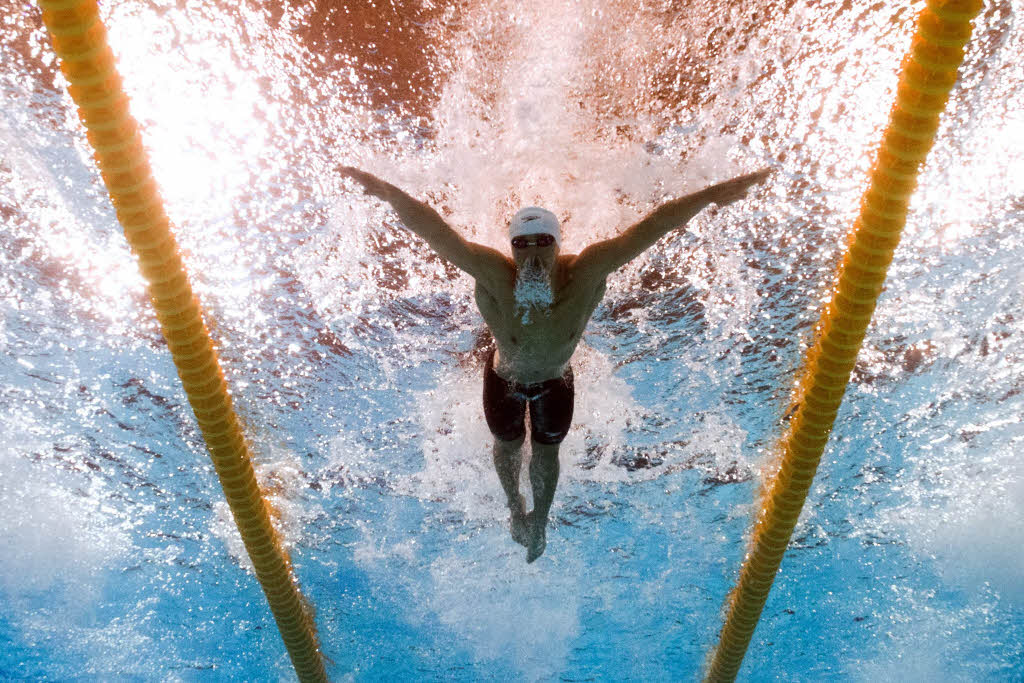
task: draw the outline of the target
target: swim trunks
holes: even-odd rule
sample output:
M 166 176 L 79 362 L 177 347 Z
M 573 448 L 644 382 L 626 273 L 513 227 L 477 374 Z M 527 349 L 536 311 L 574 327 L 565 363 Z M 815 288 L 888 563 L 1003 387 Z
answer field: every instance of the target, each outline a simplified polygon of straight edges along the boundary
M 504 380 L 493 370 L 495 350 L 491 349 L 486 360 L 484 376 L 483 401 L 486 420 L 492 434 L 501 441 L 515 441 L 525 434 L 525 410 L 529 404 L 532 439 L 543 444 L 558 444 L 565 438 L 571 423 L 574 404 L 574 378 L 572 368 L 568 366 L 562 376 L 537 383 L 524 385 Z

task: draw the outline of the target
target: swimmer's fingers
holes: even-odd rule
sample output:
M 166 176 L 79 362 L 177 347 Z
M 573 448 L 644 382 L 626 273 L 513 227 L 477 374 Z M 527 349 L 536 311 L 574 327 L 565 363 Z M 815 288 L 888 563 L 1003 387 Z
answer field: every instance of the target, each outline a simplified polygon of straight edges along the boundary
M 346 177 L 356 179 L 362 176 L 367 176 L 370 175 L 354 166 L 340 165 L 336 168 L 338 172 L 342 177 Z
M 774 169 L 770 168 L 763 168 L 759 170 L 748 174 L 739 176 L 732 180 L 741 181 L 749 186 L 762 183 L 773 173 Z
M 371 174 L 354 167 L 348 166 L 339 166 L 338 171 L 341 176 L 349 178 L 361 185 L 365 193 L 383 198 L 391 193 L 393 186 Z
M 340 175 L 351 179 L 368 189 L 383 182 L 371 174 L 354 167 L 348 166 L 340 166 L 338 169 Z
M 708 200 L 723 206 L 744 198 L 750 188 L 765 181 L 772 172 L 772 169 L 766 168 L 755 172 L 739 176 L 710 187 L 705 190 L 708 195 Z

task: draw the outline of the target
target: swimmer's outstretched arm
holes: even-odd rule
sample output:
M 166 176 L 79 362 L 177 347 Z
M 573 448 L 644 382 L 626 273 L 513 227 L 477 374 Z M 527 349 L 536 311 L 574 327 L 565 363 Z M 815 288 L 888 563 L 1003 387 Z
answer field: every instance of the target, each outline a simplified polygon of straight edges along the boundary
M 763 169 L 753 173 L 742 175 L 664 204 L 616 237 L 593 244 L 582 251 L 576 259 L 573 268 L 585 277 L 602 279 L 638 256 L 654 244 L 669 231 L 682 226 L 703 209 L 712 203 L 725 206 L 743 198 L 751 187 L 763 182 L 771 173 L 771 169 Z
M 338 170 L 343 177 L 348 177 L 361 185 L 366 193 L 380 198 L 391 205 L 407 228 L 421 237 L 443 258 L 470 275 L 486 287 L 489 281 L 504 276 L 504 271 L 508 266 L 508 259 L 499 252 L 486 246 L 467 241 L 446 223 L 436 210 L 424 203 L 415 199 L 397 187 L 369 173 L 350 166 L 341 166 Z

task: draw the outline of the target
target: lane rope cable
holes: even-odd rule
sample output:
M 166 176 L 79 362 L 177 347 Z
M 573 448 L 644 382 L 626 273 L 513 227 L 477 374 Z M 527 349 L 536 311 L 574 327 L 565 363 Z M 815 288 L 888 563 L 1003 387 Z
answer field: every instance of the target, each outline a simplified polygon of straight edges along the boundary
M 64 74 L 118 218 L 148 286 L 149 295 L 178 372 L 202 432 L 225 495 L 298 677 L 302 681 L 327 681 L 311 606 L 302 596 L 290 560 L 272 524 L 254 472 L 250 452 L 236 417 L 214 346 L 193 293 L 143 146 L 138 124 L 129 112 L 129 100 L 123 89 L 96 0 L 39 0 L 43 17 Z
M 930 0 L 920 14 L 911 46 L 903 61 L 895 101 L 842 263 L 832 298 L 815 329 L 816 341 L 809 352 L 795 395 L 796 412 L 780 441 L 781 465 L 762 499 L 762 506 L 754 523 L 751 543 L 735 586 L 726 601 L 728 612 L 716 647 L 711 654 L 705 681 L 734 681 L 757 624 L 821 458 L 906 220 L 908 207 L 920 169 L 934 143 L 940 115 L 944 112 L 972 31 L 971 22 L 983 8 L 982 0 Z

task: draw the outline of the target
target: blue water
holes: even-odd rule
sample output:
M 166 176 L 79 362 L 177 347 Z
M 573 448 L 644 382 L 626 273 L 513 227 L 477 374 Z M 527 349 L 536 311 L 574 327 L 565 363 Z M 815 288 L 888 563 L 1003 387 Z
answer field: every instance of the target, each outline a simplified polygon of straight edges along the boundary
M 317 2 L 228 5 L 147 1 L 102 6 L 127 88 L 257 461 L 337 680 L 690 680 L 700 676 L 748 542 L 752 512 L 805 350 L 857 208 L 918 8 L 826 2 L 661 4 L 576 2 L 558 10 L 528 2 L 398 3 L 371 9 Z M 34 10 L 9 2 L 0 8 L 0 289 L 4 306 L 0 330 L 0 597 L 0 677 L 8 679 L 291 680 L 288 657 L 251 572 L 127 247 L 104 194 Z M 814 485 L 740 673 L 740 680 L 1024 680 L 1024 305 L 1024 184 L 1024 37 L 1019 0 L 988 3 L 913 206 L 910 221 Z M 770 184 L 739 205 L 705 213 L 613 277 L 576 356 L 577 402 L 544 557 L 529 566 L 510 536 L 482 413 L 471 280 L 444 265 L 377 203 L 353 192 L 331 170 L 340 162 L 368 167 L 436 205 L 465 236 L 503 249 L 502 225 L 521 204 L 549 205 L 562 219 L 569 251 L 617 232 L 664 200 L 761 165 L 777 170 Z

